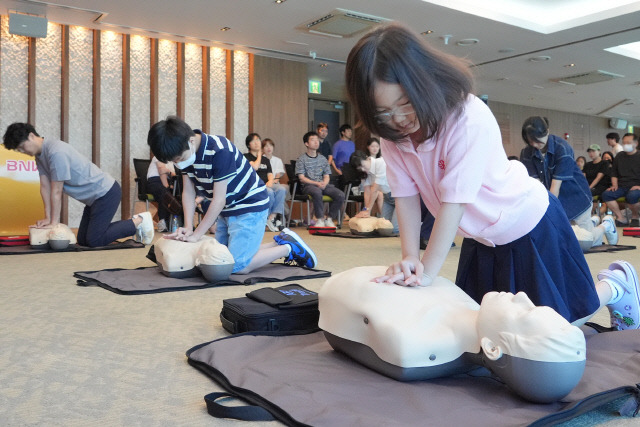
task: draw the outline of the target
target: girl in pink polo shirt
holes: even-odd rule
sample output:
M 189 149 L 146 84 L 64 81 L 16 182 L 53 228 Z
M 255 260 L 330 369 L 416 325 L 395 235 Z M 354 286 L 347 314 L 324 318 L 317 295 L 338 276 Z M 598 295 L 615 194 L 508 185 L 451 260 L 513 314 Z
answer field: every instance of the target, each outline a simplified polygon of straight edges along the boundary
M 639 321 L 638 278 L 632 265 L 620 260 L 599 274 L 599 284 L 594 285 L 587 263 L 558 199 L 549 193 L 539 181 L 529 177 L 523 163 L 507 160 L 498 125 L 487 105 L 473 95 L 473 80 L 468 64 L 431 48 L 414 33 L 398 24 L 376 29 L 362 38 L 350 52 L 346 69 L 347 89 L 358 116 L 369 132 L 380 136 L 383 156 L 387 164 L 387 175 L 398 213 L 403 259 L 392 264 L 378 280 L 407 286 L 428 285 L 439 273 L 457 232 L 465 237 L 461 250 L 456 283 L 479 303 L 488 291 L 525 292 L 536 305 L 549 305 L 571 322 L 584 322 L 603 305 L 609 304 L 613 318 L 626 317 L 636 326 Z M 423 257 L 419 258 L 420 197 L 436 218 L 432 234 Z

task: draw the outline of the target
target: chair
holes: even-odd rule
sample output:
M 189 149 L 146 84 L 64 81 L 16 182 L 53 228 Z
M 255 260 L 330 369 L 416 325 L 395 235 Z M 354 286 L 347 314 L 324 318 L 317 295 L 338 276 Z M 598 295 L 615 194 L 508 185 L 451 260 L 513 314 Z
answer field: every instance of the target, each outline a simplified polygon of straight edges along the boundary
M 353 195 L 351 189 L 359 186 L 361 182 L 361 176 L 359 172 L 349 163 L 344 163 L 342 170 L 343 175 L 342 175 L 345 186 L 344 190 L 345 192 L 345 200 L 343 208 L 342 217 L 344 217 L 348 203 L 352 203 L 356 205 L 356 212 L 359 211 L 358 204 L 364 204 L 364 195 Z
M 134 158 L 133 161 L 136 176 L 135 180 L 137 189 L 138 200 L 146 203 L 146 211 L 150 210 L 149 209 L 149 202 L 156 202 L 152 194 L 147 193 L 146 189 L 147 183 L 147 174 L 148 170 L 151 160 L 147 159 L 138 159 Z M 131 216 L 134 212 L 135 203 L 132 203 L 132 209 Z
M 307 208 L 307 224 L 311 223 L 310 205 L 312 198 L 310 195 L 305 195 L 298 192 L 299 186 L 299 181 L 297 176 L 295 173 L 295 167 L 296 161 L 291 159 L 290 164 L 284 166 L 288 177 L 291 190 L 291 197 L 290 212 L 292 212 L 293 204 L 295 202 L 299 202 L 303 203 L 306 202 Z M 337 218 L 337 227 L 341 229 L 342 223 L 342 219 L 344 216 L 344 205 L 339 214 L 339 218 Z M 323 203 L 330 203 L 334 200 L 329 196 L 323 194 Z M 287 223 L 287 228 L 289 225 L 291 214 Z M 301 220 L 303 219 L 302 212 L 302 206 L 301 209 Z
M 295 173 L 295 162 L 293 159 L 290 164 L 285 164 L 285 170 L 289 183 L 290 190 L 291 194 L 290 203 L 290 211 L 289 216 L 287 219 L 287 226 L 288 228 L 293 214 L 293 206 L 296 202 L 301 204 L 300 209 L 300 220 L 303 221 L 303 209 L 302 204 L 307 203 L 307 214 L 308 222 L 310 218 L 309 215 L 310 214 L 308 202 L 308 197 L 299 192 L 299 181 L 297 176 Z

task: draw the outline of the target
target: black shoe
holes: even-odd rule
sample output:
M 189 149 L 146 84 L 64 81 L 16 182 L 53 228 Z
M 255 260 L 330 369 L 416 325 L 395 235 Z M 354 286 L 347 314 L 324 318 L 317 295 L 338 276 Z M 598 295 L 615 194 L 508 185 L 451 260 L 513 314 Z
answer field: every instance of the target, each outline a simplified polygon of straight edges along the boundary
M 616 219 L 615 221 L 615 225 L 618 227 L 628 227 L 631 225 L 627 222 L 623 222 Z
M 638 218 L 634 219 L 631 219 L 630 222 L 630 227 L 640 227 L 640 219 L 636 219 Z

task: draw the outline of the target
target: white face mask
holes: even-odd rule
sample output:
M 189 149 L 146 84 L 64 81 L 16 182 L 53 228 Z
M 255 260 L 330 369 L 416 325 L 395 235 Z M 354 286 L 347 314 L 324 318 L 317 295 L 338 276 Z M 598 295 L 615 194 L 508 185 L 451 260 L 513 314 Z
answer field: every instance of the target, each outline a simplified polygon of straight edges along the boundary
M 632 152 L 634 151 L 634 147 L 633 144 L 624 144 L 623 146 L 623 150 L 626 152 Z
M 175 164 L 178 168 L 182 170 L 194 164 L 194 163 L 196 159 L 196 153 L 192 151 L 192 147 L 190 147 L 191 153 L 190 157 L 186 160 L 179 162 L 175 163 Z

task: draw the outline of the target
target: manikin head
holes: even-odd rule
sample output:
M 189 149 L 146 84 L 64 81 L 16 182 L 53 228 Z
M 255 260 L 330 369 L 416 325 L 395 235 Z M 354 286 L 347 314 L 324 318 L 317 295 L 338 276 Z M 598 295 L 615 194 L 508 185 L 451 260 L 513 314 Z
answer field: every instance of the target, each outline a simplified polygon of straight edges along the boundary
M 535 306 L 524 292 L 520 292 L 515 295 L 503 292 L 490 292 L 484 296 L 480 306 L 477 325 L 479 339 L 486 366 L 490 369 L 519 394 L 530 400 L 542 402 L 553 401 L 565 396 L 575 387 L 582 376 L 586 359 L 586 345 L 583 332 L 571 324 L 550 307 Z M 526 370 L 536 373 L 528 376 L 524 382 L 520 370 Z

